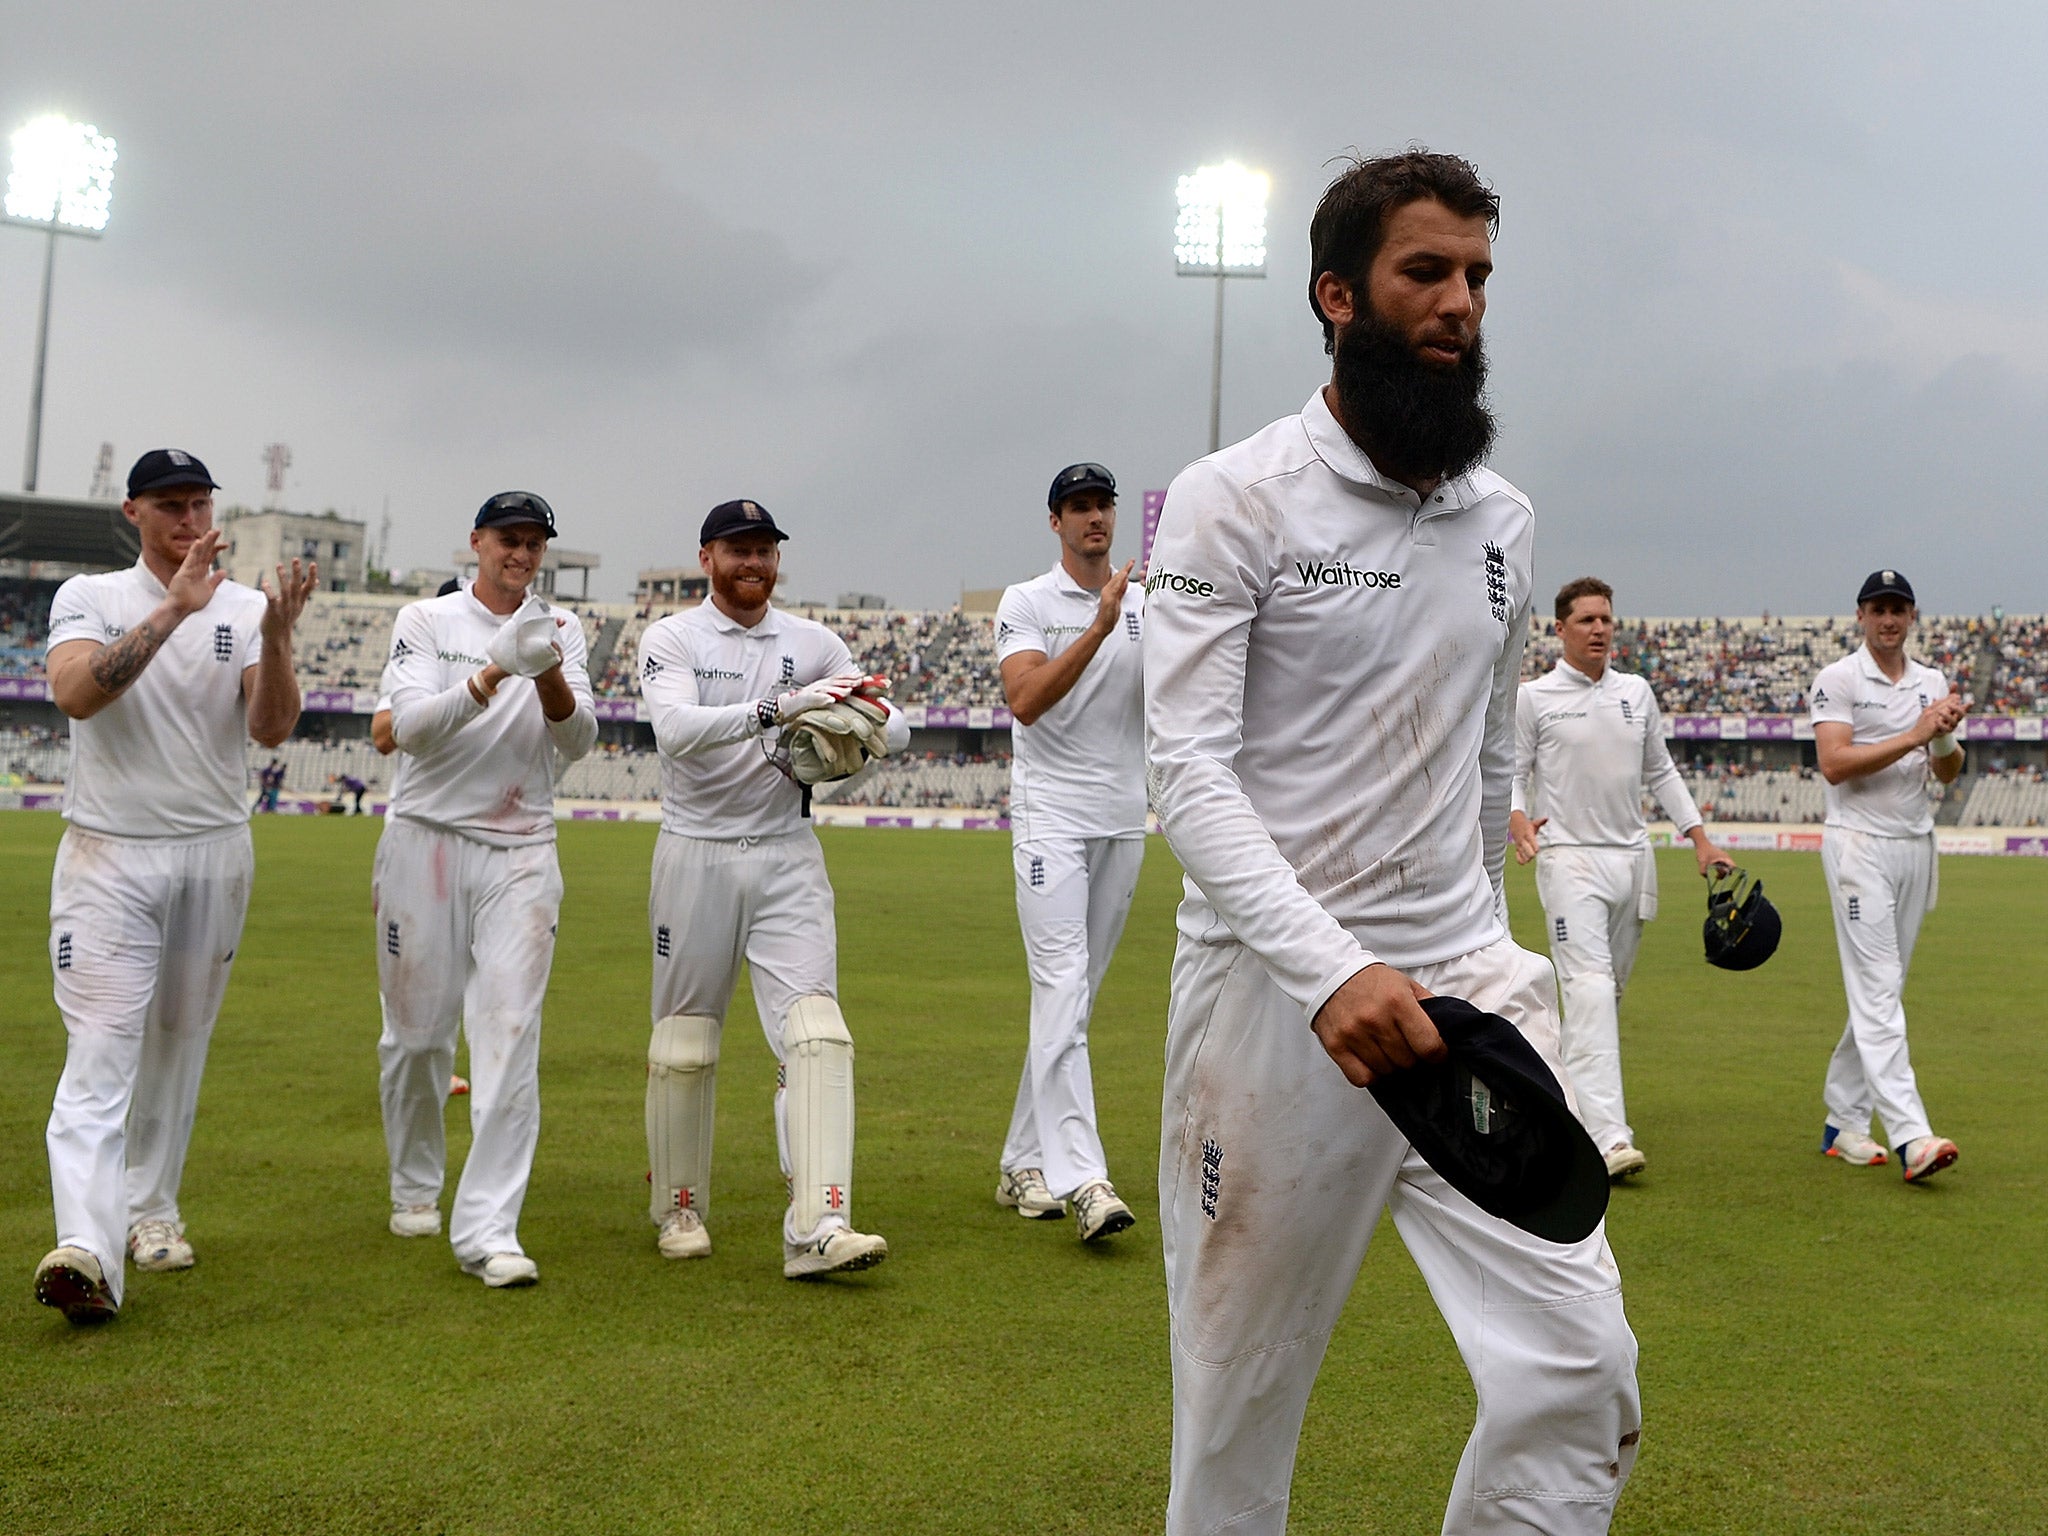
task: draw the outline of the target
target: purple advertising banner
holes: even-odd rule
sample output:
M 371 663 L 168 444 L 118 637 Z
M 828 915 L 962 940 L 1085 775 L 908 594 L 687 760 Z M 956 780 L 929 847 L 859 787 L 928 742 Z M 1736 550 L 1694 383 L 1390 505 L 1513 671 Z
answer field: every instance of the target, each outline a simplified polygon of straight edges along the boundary
M 0 679 L 0 700 L 46 700 L 49 696 L 46 682 L 41 678 L 5 677 Z
M 955 728 L 984 728 L 1010 729 L 1013 723 L 1011 712 L 1005 707 L 931 706 L 906 705 L 906 712 L 913 727 L 932 729 Z M 972 716 L 986 714 L 986 722 L 977 722 Z
M 2011 741 L 2016 739 L 2017 720 L 2010 716 L 1973 716 L 1966 719 L 1963 734 L 1967 741 Z
M 1147 490 L 1143 495 L 1141 555 L 1139 561 L 1140 573 L 1149 570 L 1150 555 L 1166 494 L 1165 490 Z
M 603 698 L 594 700 L 595 717 L 601 721 L 630 721 L 636 718 L 637 700 L 628 698 Z

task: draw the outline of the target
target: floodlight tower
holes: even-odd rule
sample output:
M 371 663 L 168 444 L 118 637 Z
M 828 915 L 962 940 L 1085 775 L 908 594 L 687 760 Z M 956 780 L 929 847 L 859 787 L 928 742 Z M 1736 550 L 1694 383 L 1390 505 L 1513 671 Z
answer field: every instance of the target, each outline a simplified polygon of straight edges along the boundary
M 1178 180 L 1179 213 L 1176 228 L 1177 275 L 1214 277 L 1215 298 L 1209 452 L 1220 448 L 1220 414 L 1225 280 L 1231 278 L 1264 278 L 1269 177 L 1232 161 L 1204 167 Z
M 72 122 L 58 113 L 32 119 L 12 135 L 12 165 L 4 201 L 5 221 L 45 229 L 47 241 L 43 272 L 23 485 L 24 492 L 36 491 L 48 325 L 55 252 L 58 234 L 98 239 L 108 220 L 116 148 L 114 139 L 100 135 L 93 125 Z

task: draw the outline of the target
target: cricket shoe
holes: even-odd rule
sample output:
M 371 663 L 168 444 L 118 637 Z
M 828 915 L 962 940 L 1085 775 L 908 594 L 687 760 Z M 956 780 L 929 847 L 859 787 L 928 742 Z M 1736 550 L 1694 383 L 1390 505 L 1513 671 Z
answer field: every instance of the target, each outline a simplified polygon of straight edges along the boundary
M 461 1266 L 464 1272 L 480 1278 L 485 1286 L 492 1288 L 509 1288 L 535 1285 L 540 1277 L 537 1264 L 523 1253 L 505 1252 L 493 1254 L 481 1260 L 464 1262 Z
M 1647 1167 L 1646 1155 L 1627 1141 L 1615 1143 L 1602 1154 L 1610 1181 L 1618 1181 L 1641 1172 Z
M 88 1251 L 71 1245 L 53 1249 L 38 1265 L 34 1277 L 34 1296 L 39 1303 L 59 1309 L 72 1324 L 86 1325 L 109 1321 L 117 1315 L 118 1307 L 107 1284 L 100 1261 Z
M 137 1268 L 144 1271 L 159 1272 L 187 1269 L 195 1264 L 195 1255 L 192 1246 L 173 1223 L 160 1219 L 151 1219 L 136 1223 L 128 1233 L 128 1250 Z
M 1072 1197 L 1079 1239 L 1087 1243 L 1119 1233 L 1135 1225 L 1135 1217 L 1129 1208 L 1116 1194 L 1107 1180 L 1098 1180 L 1082 1186 Z
M 813 1277 L 833 1273 L 850 1273 L 871 1268 L 883 1262 L 888 1256 L 887 1242 L 878 1235 L 860 1233 L 835 1223 L 804 1244 L 784 1242 L 784 1276 L 791 1279 Z
M 1929 1135 L 1910 1141 L 1897 1149 L 1905 1182 L 1918 1182 L 1955 1163 L 1960 1155 L 1956 1144 L 1945 1138 Z
M 711 1254 L 711 1240 L 699 1213 L 692 1209 L 677 1208 L 668 1212 L 660 1225 L 657 1246 L 662 1257 L 676 1260 L 707 1257 Z
M 1066 1213 L 1065 1203 L 1053 1195 L 1039 1168 L 1002 1171 L 995 1197 L 998 1205 L 1014 1208 L 1020 1217 L 1036 1220 L 1063 1219 Z
M 400 1205 L 394 1202 L 389 1220 L 389 1229 L 393 1235 L 401 1237 L 416 1237 L 437 1235 L 441 1231 L 442 1221 L 437 1205 L 429 1204 Z
M 1825 1126 L 1822 1149 L 1825 1154 L 1856 1166 L 1884 1165 L 1889 1159 L 1889 1155 L 1881 1143 L 1864 1132 L 1839 1129 L 1830 1124 Z

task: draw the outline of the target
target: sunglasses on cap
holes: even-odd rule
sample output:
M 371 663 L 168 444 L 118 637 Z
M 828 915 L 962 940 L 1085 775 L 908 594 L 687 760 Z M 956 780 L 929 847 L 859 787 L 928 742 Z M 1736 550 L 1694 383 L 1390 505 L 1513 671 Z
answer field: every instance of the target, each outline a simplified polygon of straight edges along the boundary
M 494 496 L 485 502 L 478 512 L 474 526 L 479 528 L 520 523 L 537 524 L 551 540 L 556 534 L 554 515 L 548 503 L 538 495 L 526 492 L 506 492 Z

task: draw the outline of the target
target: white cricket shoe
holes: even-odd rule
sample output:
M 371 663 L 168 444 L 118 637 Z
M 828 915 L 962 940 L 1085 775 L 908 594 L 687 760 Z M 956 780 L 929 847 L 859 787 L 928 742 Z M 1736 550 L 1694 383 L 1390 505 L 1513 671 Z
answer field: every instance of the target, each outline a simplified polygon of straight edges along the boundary
M 784 1276 L 791 1279 L 812 1277 L 832 1273 L 850 1273 L 871 1268 L 883 1262 L 889 1256 L 886 1241 L 879 1235 L 859 1233 L 843 1225 L 833 1224 L 803 1245 L 784 1241 Z
M 504 1252 L 490 1255 L 483 1260 L 466 1262 L 461 1266 L 465 1272 L 480 1278 L 486 1287 L 507 1288 L 529 1286 L 537 1283 L 539 1276 L 537 1264 L 523 1253 Z
M 48 1253 L 38 1264 L 34 1278 L 34 1296 L 39 1303 L 59 1309 L 72 1324 L 85 1325 L 109 1321 L 117 1315 L 119 1309 L 106 1282 L 101 1262 L 89 1251 L 73 1246 L 61 1246 Z
M 711 1240 L 699 1213 L 695 1210 L 678 1208 L 668 1212 L 660 1226 L 657 1246 L 662 1257 L 676 1260 L 707 1257 L 711 1254 Z
M 1119 1233 L 1135 1225 L 1135 1217 L 1129 1208 L 1116 1194 L 1108 1181 L 1098 1180 L 1082 1186 L 1072 1198 L 1079 1239 L 1090 1242 Z
M 1884 1165 L 1889 1159 L 1889 1154 L 1882 1144 L 1867 1134 L 1859 1131 L 1841 1130 L 1829 1124 L 1824 1130 L 1823 1153 L 1855 1166 Z
M 1053 1195 L 1039 1168 L 1002 1171 L 995 1197 L 998 1205 L 1014 1208 L 1021 1218 L 1036 1220 L 1063 1219 L 1066 1213 L 1065 1203 Z
M 1623 1140 L 1608 1148 L 1603 1154 L 1605 1165 L 1610 1180 L 1618 1180 L 1643 1171 L 1647 1164 L 1646 1155 L 1629 1143 Z
M 1917 1182 L 1953 1164 L 1959 1158 L 1959 1151 L 1955 1143 L 1945 1138 L 1929 1135 L 1911 1140 L 1899 1149 L 1903 1177 L 1906 1182 Z
M 173 1223 L 160 1219 L 150 1219 L 134 1224 L 128 1235 L 128 1251 L 138 1269 L 154 1272 L 175 1271 L 192 1267 L 196 1261 L 193 1247 Z
M 442 1220 L 437 1204 L 403 1205 L 394 1203 L 389 1220 L 389 1229 L 393 1235 L 401 1237 L 416 1237 L 437 1235 L 441 1230 Z

